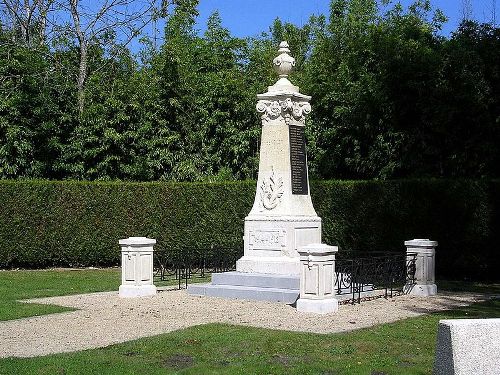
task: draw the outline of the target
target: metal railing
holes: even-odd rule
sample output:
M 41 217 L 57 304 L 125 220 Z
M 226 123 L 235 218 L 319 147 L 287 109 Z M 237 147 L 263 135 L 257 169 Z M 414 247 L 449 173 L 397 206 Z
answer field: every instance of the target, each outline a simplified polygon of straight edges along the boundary
M 348 252 L 342 251 L 338 253 L 335 265 L 335 276 L 334 285 L 338 299 L 343 304 L 350 303 L 354 304 L 366 300 L 383 297 L 387 298 L 406 293 L 415 285 L 416 254 L 387 253 L 373 252 L 368 253 Z M 189 281 L 194 281 L 195 278 L 204 278 L 212 273 L 232 271 L 236 269 L 236 262 L 241 256 L 239 248 L 217 248 L 211 247 L 209 251 L 188 249 L 182 253 L 177 253 L 162 251 L 154 253 L 154 283 L 176 282 L 178 288 L 187 287 Z
M 153 278 L 155 283 L 163 283 L 175 280 L 180 290 L 184 283 L 186 289 L 189 281 L 197 277 L 204 278 L 212 273 L 232 271 L 236 269 L 236 260 L 240 258 L 242 254 L 239 253 L 239 249 L 231 248 L 220 248 L 211 246 L 208 251 L 197 249 L 187 249 L 182 253 L 169 252 L 165 251 L 156 252 L 154 255 L 154 271 Z
M 336 271 L 335 286 L 337 296 L 349 296 L 346 298 L 340 298 L 341 303 L 359 303 L 363 300 L 381 297 L 387 298 L 392 297 L 396 294 L 405 294 L 415 282 L 415 270 L 416 254 L 382 253 L 373 253 L 363 254 L 346 252 L 348 253 L 340 253 L 335 264 Z

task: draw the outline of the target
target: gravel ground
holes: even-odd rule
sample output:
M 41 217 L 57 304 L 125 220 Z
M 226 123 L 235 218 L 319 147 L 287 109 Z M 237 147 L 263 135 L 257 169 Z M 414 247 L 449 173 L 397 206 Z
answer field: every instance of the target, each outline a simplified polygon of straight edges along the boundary
M 477 294 L 460 294 L 442 293 L 437 296 L 427 298 L 408 296 L 399 296 L 392 299 L 378 299 L 365 302 L 359 305 L 341 305 L 337 313 L 320 316 L 315 314 L 301 313 L 291 306 L 273 303 L 191 296 L 184 290 L 167 290 L 159 293 L 155 296 L 136 299 L 120 299 L 117 292 L 97 293 L 81 295 L 35 299 L 28 301 L 77 308 L 78 311 L 0 322 L 0 357 L 30 357 L 102 347 L 135 339 L 164 333 L 191 326 L 215 322 L 292 331 L 327 333 L 347 331 L 416 316 L 436 311 L 451 309 L 484 300 L 485 296 Z

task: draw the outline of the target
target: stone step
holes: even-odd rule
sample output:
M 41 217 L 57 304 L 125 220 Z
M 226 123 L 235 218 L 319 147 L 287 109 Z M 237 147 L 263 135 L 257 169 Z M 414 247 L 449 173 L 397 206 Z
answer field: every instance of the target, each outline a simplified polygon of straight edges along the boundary
M 227 272 L 223 273 L 216 273 L 212 274 L 212 285 L 221 285 L 244 286 L 265 288 L 288 289 L 299 290 L 300 286 L 300 277 L 293 275 L 284 275 L 262 274 L 253 273 L 231 272 Z
M 207 296 L 234 299 L 240 299 L 264 301 L 275 302 L 279 302 L 289 304 L 295 303 L 299 296 L 299 290 L 278 288 L 261 287 L 249 286 L 229 285 L 197 284 L 192 284 L 188 286 L 188 292 L 190 295 Z
M 213 273 L 211 284 L 192 284 L 188 286 L 188 293 L 192 295 L 218 297 L 236 299 L 258 300 L 293 304 L 299 298 L 300 280 L 299 276 L 291 275 L 281 275 L 233 272 Z M 335 297 L 340 301 L 352 298 L 352 292 L 349 288 L 345 287 Z M 369 296 L 373 293 L 373 287 L 370 285 L 365 285 L 361 294 L 361 298 Z

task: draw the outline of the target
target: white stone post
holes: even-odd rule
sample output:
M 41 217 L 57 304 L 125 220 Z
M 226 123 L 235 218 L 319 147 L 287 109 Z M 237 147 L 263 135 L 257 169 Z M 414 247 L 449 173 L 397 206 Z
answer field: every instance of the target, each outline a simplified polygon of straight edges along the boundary
M 435 249 L 438 245 L 438 242 L 427 239 L 415 239 L 413 240 L 405 241 L 405 245 L 407 248 L 407 259 L 409 260 L 415 257 L 415 277 L 414 284 L 409 286 L 411 295 L 426 296 L 437 295 L 437 287 L 435 283 Z
M 300 297 L 297 301 L 297 311 L 321 314 L 327 314 L 338 310 L 338 302 L 335 298 L 335 290 L 334 286 L 335 274 L 335 254 L 339 247 L 322 244 L 311 244 L 306 246 L 299 248 L 301 267 L 300 292 Z
M 122 283 L 119 289 L 119 297 L 138 297 L 155 295 L 157 290 L 153 283 L 153 247 L 156 243 L 156 239 L 151 239 L 144 237 L 130 237 L 130 238 L 118 240 L 121 247 Z

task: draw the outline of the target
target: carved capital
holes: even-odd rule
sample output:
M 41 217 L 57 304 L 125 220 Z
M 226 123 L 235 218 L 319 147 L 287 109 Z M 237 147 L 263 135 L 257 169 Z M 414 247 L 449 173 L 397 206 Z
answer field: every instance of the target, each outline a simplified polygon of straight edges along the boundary
M 309 102 L 305 101 L 298 101 L 287 98 L 283 100 L 259 100 L 256 108 L 259 113 L 262 113 L 262 118 L 263 122 L 267 122 L 275 120 L 286 123 L 288 125 L 293 120 L 300 124 L 305 124 L 305 118 L 311 111 L 311 106 Z

